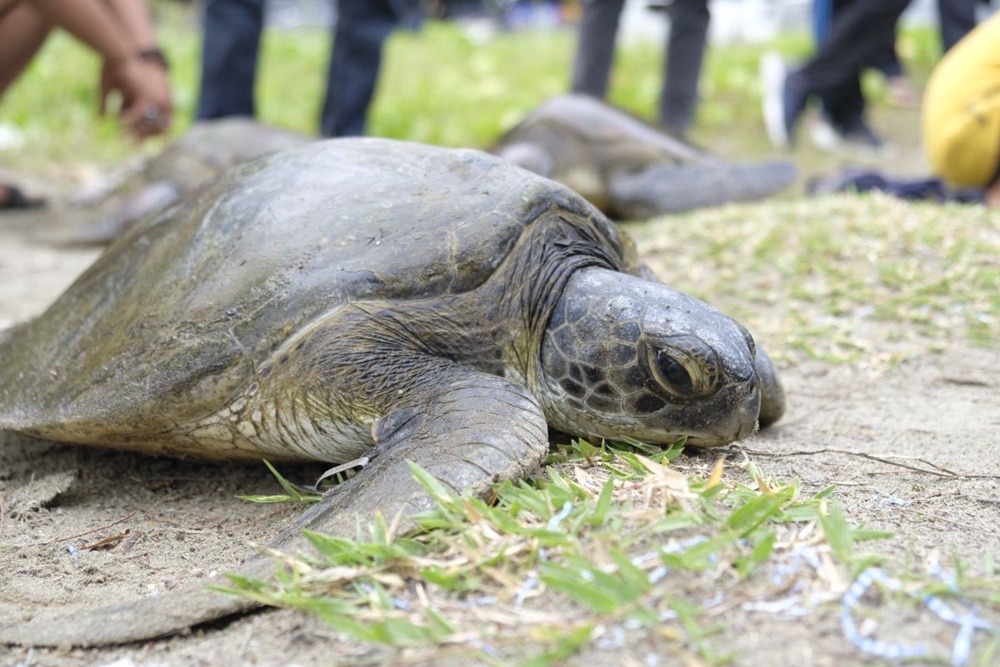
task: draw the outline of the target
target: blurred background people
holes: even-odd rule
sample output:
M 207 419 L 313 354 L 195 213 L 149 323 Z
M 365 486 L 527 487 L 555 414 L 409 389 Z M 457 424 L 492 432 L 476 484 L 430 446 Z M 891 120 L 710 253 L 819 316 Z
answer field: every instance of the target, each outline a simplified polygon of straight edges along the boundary
M 864 117 L 866 101 L 863 97 L 855 97 L 853 93 L 844 101 L 822 99 L 824 124 L 813 130 L 813 138 L 820 147 L 831 148 L 840 143 L 852 143 L 871 148 L 880 148 L 884 142 L 868 125 Z M 890 100 L 898 106 L 916 108 L 920 103 L 920 94 L 910 80 L 898 56 L 896 40 L 898 24 L 883 35 L 879 47 L 874 50 L 868 66 L 883 73 Z M 936 0 L 942 52 L 946 52 L 976 25 L 978 0 Z M 822 45 L 829 37 L 835 16 L 860 0 L 813 0 L 814 34 L 817 46 Z
M 861 73 L 870 66 L 895 30 L 896 21 L 909 4 L 909 0 L 845 0 L 833 14 L 829 36 L 817 49 L 814 55 L 801 66 L 789 71 L 776 54 L 768 54 L 762 61 L 762 73 L 764 81 L 764 118 L 769 138 L 776 147 L 786 148 L 792 144 L 795 130 L 809 100 L 818 96 L 835 130 L 845 140 L 877 148 L 882 143 L 867 124 L 864 115 L 865 102 L 861 87 Z
M 949 50 L 933 70 L 924 94 L 922 126 L 923 144 L 933 175 L 929 178 L 897 178 L 869 170 L 849 169 L 833 176 L 815 180 L 809 187 L 813 194 L 839 192 L 880 190 L 902 198 L 940 201 L 979 202 L 995 207 L 1000 205 L 1000 48 L 1000 12 L 973 30 Z
M 686 136 L 693 121 L 699 99 L 698 90 L 710 19 L 708 0 L 673 0 L 663 8 L 671 21 L 664 56 L 664 78 L 660 99 L 658 115 L 659 123 L 670 132 L 680 137 Z M 603 99 L 606 95 L 613 61 L 617 34 L 624 0 L 582 0 L 583 10 L 579 26 L 579 34 L 573 68 L 571 90 Z
M 419 8 L 415 0 L 339 0 L 328 71 L 326 94 L 320 112 L 319 128 L 322 137 L 365 135 L 367 114 L 374 92 L 380 67 L 384 42 L 398 25 L 418 21 Z M 232 116 L 255 116 L 254 88 L 261 36 L 263 30 L 265 0 L 205 0 L 202 73 L 197 119 L 203 120 Z

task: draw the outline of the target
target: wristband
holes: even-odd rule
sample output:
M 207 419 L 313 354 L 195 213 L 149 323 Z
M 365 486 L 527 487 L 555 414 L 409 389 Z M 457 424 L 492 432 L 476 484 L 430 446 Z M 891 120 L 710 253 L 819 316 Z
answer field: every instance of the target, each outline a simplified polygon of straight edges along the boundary
M 169 70 L 169 63 L 165 55 L 161 49 L 157 47 L 146 49 L 144 49 L 138 52 L 137 57 L 141 60 L 151 63 L 155 63 L 159 65 L 165 70 Z

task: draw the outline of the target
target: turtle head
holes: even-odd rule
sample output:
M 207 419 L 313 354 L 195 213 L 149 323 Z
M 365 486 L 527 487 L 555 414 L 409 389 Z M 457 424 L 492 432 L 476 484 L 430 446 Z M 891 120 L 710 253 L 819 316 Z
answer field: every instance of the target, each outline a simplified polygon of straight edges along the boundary
M 755 344 L 747 329 L 704 302 L 651 281 L 604 269 L 586 268 L 574 273 L 556 304 L 543 337 L 541 363 L 544 387 L 540 393 L 550 425 L 569 434 L 610 438 L 630 437 L 648 443 L 667 444 L 687 435 L 689 444 L 701 446 L 723 445 L 750 435 L 756 430 L 761 401 L 760 380 L 755 369 Z

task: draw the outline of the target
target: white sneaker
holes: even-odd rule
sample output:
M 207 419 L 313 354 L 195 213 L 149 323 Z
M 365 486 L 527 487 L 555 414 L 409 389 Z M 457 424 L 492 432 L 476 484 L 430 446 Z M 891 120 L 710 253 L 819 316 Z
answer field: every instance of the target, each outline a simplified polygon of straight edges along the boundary
M 790 145 L 790 139 L 784 106 L 784 88 L 787 75 L 787 68 L 781 57 L 773 52 L 767 52 L 761 59 L 760 68 L 763 90 L 762 98 L 765 127 L 771 142 L 776 148 L 787 149 Z

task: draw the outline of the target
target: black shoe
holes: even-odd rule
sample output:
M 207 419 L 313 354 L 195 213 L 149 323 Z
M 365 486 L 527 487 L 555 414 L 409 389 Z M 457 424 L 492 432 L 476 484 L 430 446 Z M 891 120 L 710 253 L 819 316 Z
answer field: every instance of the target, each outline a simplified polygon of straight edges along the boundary
M 806 106 L 807 97 L 796 90 L 790 83 L 789 73 L 785 64 L 777 54 L 769 53 L 764 55 L 761 61 L 761 73 L 763 81 L 763 112 L 766 129 L 772 144 L 778 148 L 789 148 L 792 143 L 793 132 Z
M 885 142 L 860 118 L 845 126 L 835 127 L 836 132 L 843 143 L 869 149 L 878 150 L 884 147 Z
M 865 192 L 875 189 L 883 189 L 886 180 L 877 172 L 867 169 L 855 167 L 848 167 L 839 172 L 828 176 L 814 177 L 807 182 L 806 193 L 810 196 L 821 196 L 834 193 L 853 192 Z

